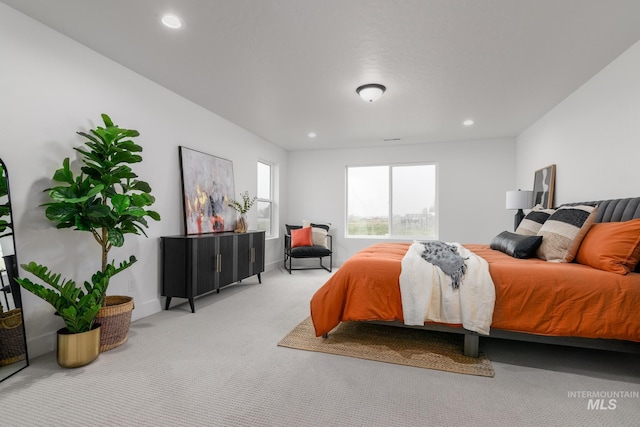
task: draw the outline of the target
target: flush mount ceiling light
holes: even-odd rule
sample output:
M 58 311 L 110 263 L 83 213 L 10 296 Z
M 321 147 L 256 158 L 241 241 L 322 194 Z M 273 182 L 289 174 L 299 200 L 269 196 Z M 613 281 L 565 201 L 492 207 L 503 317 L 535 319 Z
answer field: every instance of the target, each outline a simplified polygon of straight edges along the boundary
M 314 132 L 309 132 L 308 135 L 309 138 L 314 138 L 318 135 Z
M 474 123 L 474 121 L 470 119 L 468 119 L 463 122 L 464 127 L 465 126 L 472 126 Z
M 173 29 L 178 29 L 182 27 L 182 22 L 179 17 L 176 16 L 171 14 L 167 14 L 162 17 L 161 22 L 166 26 Z
M 386 87 L 380 84 L 366 84 L 357 88 L 356 91 L 363 100 L 367 102 L 373 102 L 380 98 L 385 91 Z

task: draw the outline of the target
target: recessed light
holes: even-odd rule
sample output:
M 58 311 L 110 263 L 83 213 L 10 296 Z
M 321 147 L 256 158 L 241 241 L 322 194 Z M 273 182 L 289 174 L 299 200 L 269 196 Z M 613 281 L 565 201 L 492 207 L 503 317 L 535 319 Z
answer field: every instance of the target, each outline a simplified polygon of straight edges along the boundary
M 463 122 L 464 127 L 465 126 L 470 126 L 474 124 L 474 121 L 470 119 L 468 119 Z
M 314 132 L 310 132 L 309 134 L 308 132 L 308 137 L 310 138 L 314 138 L 318 135 Z
M 161 20 L 164 25 L 170 28 L 174 29 L 178 29 L 182 27 L 182 22 L 180 18 L 174 15 L 170 14 L 167 14 L 163 16 Z

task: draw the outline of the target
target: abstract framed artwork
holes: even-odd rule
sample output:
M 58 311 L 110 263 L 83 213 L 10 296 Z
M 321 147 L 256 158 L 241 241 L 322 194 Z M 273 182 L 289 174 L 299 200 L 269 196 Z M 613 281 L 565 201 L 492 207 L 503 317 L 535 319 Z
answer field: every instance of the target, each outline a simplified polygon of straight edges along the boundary
M 199 234 L 229 231 L 233 231 L 235 226 L 236 212 L 227 202 L 235 196 L 234 185 L 233 165 L 232 161 L 180 146 L 179 151 L 182 184 L 184 228 L 186 234 Z
M 534 179 L 533 195 L 534 197 L 534 205 L 540 205 L 545 208 L 553 208 L 555 181 L 556 164 L 552 164 L 535 172 Z

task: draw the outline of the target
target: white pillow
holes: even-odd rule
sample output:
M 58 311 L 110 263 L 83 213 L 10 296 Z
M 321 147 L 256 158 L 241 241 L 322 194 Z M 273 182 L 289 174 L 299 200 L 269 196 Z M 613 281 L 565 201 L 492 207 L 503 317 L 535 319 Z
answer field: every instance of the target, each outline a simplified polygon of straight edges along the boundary
M 331 224 L 329 223 L 313 223 L 307 220 L 302 220 L 303 226 L 304 227 L 312 226 L 312 242 L 314 246 L 320 246 L 328 249 L 327 235 Z

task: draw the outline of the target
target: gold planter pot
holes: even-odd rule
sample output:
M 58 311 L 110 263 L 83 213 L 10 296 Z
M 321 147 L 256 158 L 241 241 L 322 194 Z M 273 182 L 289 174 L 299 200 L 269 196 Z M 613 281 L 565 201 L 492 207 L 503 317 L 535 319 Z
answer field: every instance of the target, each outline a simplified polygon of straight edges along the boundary
M 87 332 L 74 334 L 70 334 L 65 327 L 57 331 L 57 361 L 60 366 L 66 368 L 74 368 L 86 365 L 94 361 L 99 356 L 100 342 L 100 332 L 101 328 L 99 324 L 94 324 L 93 329 Z

